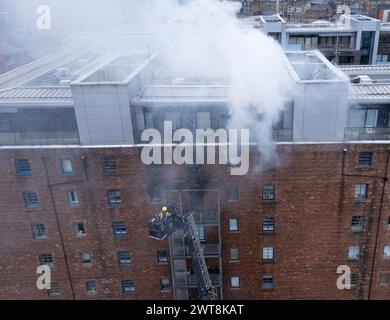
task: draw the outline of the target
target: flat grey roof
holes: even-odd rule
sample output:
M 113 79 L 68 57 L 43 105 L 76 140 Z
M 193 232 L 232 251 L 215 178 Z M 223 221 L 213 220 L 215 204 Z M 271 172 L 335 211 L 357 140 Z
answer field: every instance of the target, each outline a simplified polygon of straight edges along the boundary
M 381 84 L 372 83 L 368 84 L 357 84 L 351 85 L 349 93 L 349 100 L 368 100 L 373 102 L 378 101 L 376 102 L 381 102 L 385 100 L 390 100 L 390 84 Z
M 170 102 L 211 102 L 209 103 L 218 102 L 227 102 L 229 94 L 229 86 L 223 85 L 210 85 L 206 86 L 192 85 L 177 86 L 161 85 L 152 85 L 145 88 L 141 94 L 132 102 L 137 103 L 147 103 Z
M 72 105 L 73 101 L 71 88 L 66 86 L 62 87 L 55 86 L 57 87 L 21 87 L 3 90 L 0 91 L 0 104 L 38 104 L 51 104 L 49 103 L 58 104 L 67 104 Z

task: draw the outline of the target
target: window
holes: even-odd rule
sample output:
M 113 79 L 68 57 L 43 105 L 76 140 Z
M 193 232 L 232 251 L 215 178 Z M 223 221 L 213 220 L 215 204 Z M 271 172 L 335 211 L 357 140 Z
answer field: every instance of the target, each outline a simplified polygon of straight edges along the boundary
M 379 281 L 381 285 L 386 285 L 390 284 L 390 273 L 388 272 L 384 273 L 380 273 Z
M 94 281 L 87 281 L 85 282 L 87 293 L 90 294 L 95 294 L 97 291 L 96 286 L 96 282 Z
M 41 254 L 40 256 L 39 254 L 39 259 L 40 265 L 45 265 L 52 266 L 54 265 L 54 261 L 52 255 L 50 254 Z
M 122 203 L 121 194 L 120 190 L 118 189 L 109 189 L 108 191 L 107 189 L 107 194 L 108 202 L 111 204 L 117 204 Z
M 237 248 L 231 248 L 230 251 L 230 260 L 239 260 L 239 249 Z
M 270 154 L 264 159 L 263 164 L 263 170 L 268 171 L 275 170 L 277 165 L 277 156 L 275 152 L 271 152 L 271 154 Z
M 267 275 L 262 277 L 262 289 L 273 289 L 274 287 L 274 281 L 273 276 L 269 275 Z
M 50 289 L 48 291 L 48 295 L 51 296 L 56 296 L 60 295 L 60 287 L 58 283 L 53 283 L 53 281 L 50 285 Z
M 74 230 L 77 237 L 84 236 L 86 233 L 85 228 L 83 223 L 79 222 L 80 223 L 75 223 L 74 226 Z
M 39 204 L 38 194 L 35 192 L 23 192 L 23 196 L 25 204 L 25 207 L 29 209 L 38 208 Z
M 355 288 L 357 286 L 359 277 L 358 274 L 351 274 L 350 277 L 350 284 L 351 288 Z
M 116 173 L 117 167 L 117 161 L 115 157 L 113 156 L 104 156 L 106 157 L 102 157 L 102 169 L 104 173 L 106 173 L 111 174 Z
M 28 159 L 16 159 L 15 161 L 16 173 L 22 175 L 31 175 L 32 171 L 31 172 L 31 167 Z
M 123 280 L 122 283 L 122 289 L 123 293 L 127 293 L 126 294 L 135 292 L 134 280 Z
M 351 226 L 351 230 L 354 231 L 361 231 L 363 230 L 364 222 L 364 217 L 362 216 L 353 216 L 352 219 Z
M 357 200 L 363 200 L 367 199 L 368 184 L 358 184 L 356 185 L 355 186 L 355 190 L 354 199 Z
M 170 280 L 166 278 L 161 278 L 160 281 L 160 289 L 161 291 L 170 290 Z
M 385 245 L 384 248 L 384 257 L 386 258 L 390 258 L 390 245 Z
M 72 161 L 68 159 L 62 159 L 61 162 L 61 169 L 63 174 L 73 174 Z
M 127 232 L 125 222 L 122 221 L 112 222 L 113 231 L 113 235 L 116 237 L 123 237 L 127 235 Z
M 390 230 L 390 215 L 388 218 L 387 225 L 387 229 Z
M 33 227 L 33 234 L 36 240 L 37 239 L 42 239 L 47 238 L 47 232 L 46 228 L 44 224 L 34 224 Z
M 68 191 L 67 194 L 68 199 L 68 203 L 71 205 L 79 205 L 80 203 L 80 199 L 79 201 L 78 195 L 76 191 Z
M 90 264 L 91 262 L 91 254 L 87 252 L 84 252 L 80 254 L 80 260 L 82 264 Z
M 358 167 L 361 168 L 370 168 L 372 165 L 372 156 L 373 156 L 372 152 L 360 152 L 359 154 L 359 158 Z
M 348 255 L 348 259 L 352 260 L 356 260 L 359 259 L 360 253 L 360 247 L 358 246 L 350 246 L 349 248 Z
M 238 187 L 236 186 L 233 186 L 229 187 L 227 191 L 228 191 L 228 200 L 231 201 L 237 201 L 238 199 Z
M 124 251 L 120 251 L 117 253 L 118 259 L 118 265 L 121 267 L 129 267 L 131 264 L 131 256 L 130 252 Z
M 231 277 L 231 288 L 239 288 L 240 286 L 240 278 L 236 276 L 232 276 L 234 277 Z
M 273 232 L 275 229 L 275 220 L 272 216 L 271 218 L 263 218 L 262 221 L 262 231 L 265 232 Z
M 150 198 L 152 202 L 161 202 L 162 200 L 162 194 L 160 186 L 154 185 L 150 187 Z
M 262 190 L 262 199 L 265 200 L 275 200 L 275 186 L 273 185 L 267 185 L 269 186 L 264 186 Z
M 262 250 L 262 260 L 265 262 L 269 262 L 274 260 L 274 251 L 273 247 L 264 247 Z
M 204 241 L 206 240 L 205 237 L 205 229 L 204 225 L 199 225 L 197 226 L 199 239 L 200 241 Z
M 238 231 L 239 229 L 238 219 L 229 219 L 229 231 Z
M 159 263 L 163 263 L 168 262 L 168 254 L 166 250 L 159 250 L 161 251 L 157 251 L 157 262 Z

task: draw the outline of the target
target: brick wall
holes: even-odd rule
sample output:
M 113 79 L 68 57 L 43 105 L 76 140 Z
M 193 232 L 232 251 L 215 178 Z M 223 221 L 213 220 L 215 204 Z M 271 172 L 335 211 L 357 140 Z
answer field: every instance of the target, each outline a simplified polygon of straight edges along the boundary
M 77 299 L 172 299 L 172 292 L 160 291 L 160 278 L 170 278 L 170 263 L 157 264 L 156 250 L 168 250 L 168 240 L 156 241 L 148 237 L 147 222 L 161 207 L 163 202 L 151 202 L 148 191 L 151 185 L 159 185 L 163 190 L 193 187 L 194 181 L 203 188 L 219 189 L 221 197 L 221 224 L 223 295 L 225 299 L 367 299 L 370 291 L 370 297 L 377 299 L 390 298 L 390 284 L 379 284 L 380 273 L 390 272 L 390 261 L 383 257 L 384 244 L 390 244 L 390 231 L 387 224 L 390 214 L 388 185 L 384 189 L 383 201 L 382 196 L 387 150 L 386 145 L 365 144 L 336 145 L 278 145 L 277 170 L 263 171 L 261 157 L 255 149 L 251 153 L 250 172 L 245 176 L 231 176 L 227 167 L 220 165 L 203 166 L 196 173 L 184 166 L 169 165 L 149 171 L 140 161 L 140 150 L 134 148 L 92 149 L 20 149 L 0 151 L 0 285 L 0 299 L 71 299 L 73 295 Z M 60 295 L 50 298 L 46 292 L 36 289 L 38 254 L 51 253 L 54 259 L 53 281 L 60 284 Z M 361 283 L 351 290 L 336 289 L 337 267 L 345 264 L 350 266 L 353 273 L 358 273 Z M 101 158 L 105 155 L 116 155 L 118 162 L 117 175 L 107 175 L 102 173 Z M 15 158 L 29 158 L 32 169 L 32 176 L 20 176 L 15 173 Z M 38 209 L 25 209 L 22 191 L 38 191 L 39 205 Z M 371 169 L 358 169 L 357 164 L 360 151 L 373 151 L 373 165 Z M 354 185 L 358 183 L 368 183 L 368 200 L 353 201 Z M 112 221 L 125 221 L 127 228 L 127 236 L 119 239 L 113 238 Z M 48 233 L 47 239 L 35 240 L 31 229 L 33 223 L 45 223 Z M 107 200 L 106 189 L 121 189 L 123 203 L 110 206 Z M 276 185 L 276 201 L 261 201 L 262 185 Z M 355 215 L 365 215 L 364 232 L 351 232 L 351 218 Z M 118 267 L 117 251 L 131 251 L 132 263 L 130 267 Z M 261 232 L 262 217 L 275 217 L 276 228 L 273 234 Z M 358 261 L 348 261 L 348 248 L 352 245 L 360 245 L 363 253 Z M 71 175 L 62 175 L 60 160 L 64 158 L 72 160 L 75 173 Z M 122 294 L 121 282 L 124 278 L 134 280 L 136 291 L 132 294 Z M 266 264 L 261 261 L 262 247 L 274 247 L 274 261 Z M 260 289 L 262 275 L 274 275 L 275 287 L 271 290 Z M 68 205 L 66 191 L 76 190 L 81 201 L 79 206 Z M 236 185 L 240 191 L 238 201 L 228 201 L 227 188 Z M 77 221 L 85 224 L 86 236 L 76 237 L 73 226 Z M 85 283 L 88 279 L 96 281 L 97 291 L 94 295 L 86 292 Z M 81 252 L 90 252 L 93 262 L 86 267 L 80 263 Z M 229 218 L 239 218 L 239 232 L 228 231 Z M 229 248 L 239 248 L 240 261 L 230 262 Z M 231 276 L 240 276 L 240 288 L 230 288 Z M 375 250 L 374 274 L 371 278 Z M 342 176 L 343 161 L 346 176 Z

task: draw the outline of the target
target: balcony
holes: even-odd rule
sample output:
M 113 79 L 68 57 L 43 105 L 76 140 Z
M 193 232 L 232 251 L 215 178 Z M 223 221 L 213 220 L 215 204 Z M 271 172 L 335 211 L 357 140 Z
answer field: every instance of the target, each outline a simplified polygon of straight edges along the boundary
M 213 286 L 220 286 L 221 284 L 220 273 L 210 273 L 210 279 Z M 187 278 L 188 284 L 188 286 L 195 286 L 197 285 L 197 281 L 195 275 L 193 274 L 189 274 Z
M 217 212 L 215 211 L 210 211 L 202 210 L 204 211 L 194 213 L 194 219 L 196 224 L 211 225 L 217 225 L 219 221 L 219 216 Z
M 61 132 L 58 131 L 54 132 L 0 132 L 0 146 L 37 145 L 76 145 L 80 144 L 79 135 L 77 131 Z
M 220 254 L 220 246 L 219 244 L 215 244 L 201 243 L 201 246 L 203 250 L 204 255 L 207 257 L 219 256 Z M 177 246 L 172 250 L 171 254 L 173 258 L 181 257 L 185 257 L 190 258 L 191 256 L 189 250 L 187 246 L 185 248 L 185 253 L 184 251 L 184 247 L 182 246 Z
M 345 127 L 345 132 L 344 136 L 346 140 L 390 140 L 390 127 L 347 127 L 346 129 Z

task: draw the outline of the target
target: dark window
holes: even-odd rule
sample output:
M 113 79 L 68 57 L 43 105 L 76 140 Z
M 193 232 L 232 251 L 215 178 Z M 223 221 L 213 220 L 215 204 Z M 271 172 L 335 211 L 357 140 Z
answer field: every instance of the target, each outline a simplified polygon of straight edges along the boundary
M 230 201 L 234 201 L 238 200 L 238 187 L 236 186 L 232 186 L 228 188 L 228 200 Z
M 121 191 L 118 189 L 110 189 L 108 190 L 107 191 L 107 197 L 110 204 L 117 204 L 122 203 L 121 195 Z
M 115 157 L 113 156 L 104 156 L 106 157 L 102 157 L 102 168 L 104 173 L 108 173 L 113 174 L 111 173 L 116 173 L 117 167 L 117 161 Z
M 82 264 L 90 264 L 91 262 L 91 254 L 87 252 L 84 252 L 80 254 L 80 260 Z
M 47 237 L 47 232 L 46 228 L 44 224 L 34 224 L 33 227 L 33 233 L 35 238 L 38 239 L 42 239 Z
M 168 262 L 168 254 L 166 250 L 159 250 L 161 251 L 157 251 L 157 262 L 159 263 L 163 263 Z
M 358 260 L 360 256 L 360 246 L 354 245 L 352 246 L 350 246 L 348 252 L 348 259 L 351 260 Z
M 231 248 L 230 251 L 230 260 L 239 260 L 239 249 L 237 248 Z
M 273 289 L 274 287 L 274 280 L 273 276 L 269 275 L 265 276 L 263 276 L 262 279 L 262 289 Z
M 370 168 L 372 165 L 372 159 L 373 153 L 371 152 L 360 152 L 359 155 L 359 160 L 358 167 L 361 168 Z
M 95 294 L 97 291 L 96 286 L 96 282 L 94 281 L 86 281 L 85 286 L 86 284 L 86 289 L 89 294 Z
M 31 167 L 28 159 L 16 159 L 15 161 L 16 173 L 22 175 L 31 175 L 32 171 L 31 172 Z
M 387 229 L 389 229 L 390 231 L 390 217 L 388 217 L 387 225 Z
M 385 272 L 387 273 L 380 273 L 380 277 L 379 281 L 381 285 L 386 285 L 390 284 L 390 272 Z
M 229 219 L 229 223 L 228 228 L 229 226 L 229 231 L 237 231 L 239 230 L 239 226 L 238 219 Z
M 161 278 L 160 281 L 160 288 L 162 291 L 166 290 L 170 290 L 170 280 L 166 278 Z
M 41 254 L 40 256 L 39 254 L 39 259 L 40 265 L 44 265 L 53 266 L 54 262 L 53 257 L 51 254 Z
M 80 201 L 78 195 L 76 191 L 68 191 L 67 194 L 68 199 L 68 203 L 71 205 L 76 205 L 80 204 Z
M 273 185 L 266 185 L 268 186 L 264 186 L 262 190 L 262 199 L 265 200 L 275 200 L 275 186 Z
M 36 192 L 23 192 L 23 196 L 25 204 L 25 207 L 29 209 L 36 208 L 38 208 L 39 204 L 38 195 Z
M 125 222 L 122 221 L 112 222 L 113 231 L 113 235 L 116 237 L 123 237 L 127 235 L 126 225 Z
M 56 296 L 60 295 L 60 287 L 58 283 L 53 283 L 53 281 L 50 285 L 50 289 L 48 291 L 48 295 L 51 296 Z
M 352 219 L 351 226 L 351 230 L 354 231 L 361 231 L 363 230 L 364 222 L 364 217 L 362 216 L 353 216 Z
M 354 186 L 356 187 L 355 188 L 354 199 L 357 200 L 363 200 L 367 199 L 368 189 L 368 185 L 366 184 L 358 184 Z
M 265 232 L 273 232 L 275 229 L 275 220 L 272 216 L 271 218 L 263 218 L 262 221 L 262 231 Z
M 119 266 L 123 267 L 127 267 L 131 265 L 131 256 L 130 252 L 124 251 L 119 251 L 117 254 L 118 258 L 118 262 Z
M 150 198 L 152 202 L 161 202 L 162 200 L 162 195 L 161 188 L 157 185 L 152 185 L 150 188 Z
M 351 288 L 355 288 L 357 286 L 359 277 L 358 278 L 358 274 L 351 274 L 350 277 L 350 284 Z
M 83 223 L 75 223 L 74 226 L 74 228 L 76 236 L 84 236 L 86 233 L 85 228 Z
M 263 164 L 263 169 L 267 171 L 275 170 L 276 168 L 276 153 L 274 152 L 272 152 L 268 157 L 264 159 Z
M 134 281 L 132 280 L 123 280 L 122 283 L 122 289 L 123 293 L 131 293 L 135 292 L 135 290 Z

